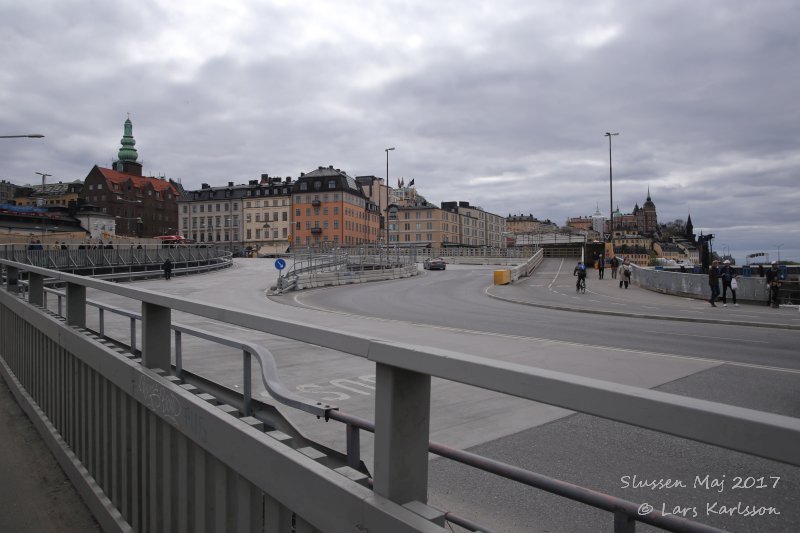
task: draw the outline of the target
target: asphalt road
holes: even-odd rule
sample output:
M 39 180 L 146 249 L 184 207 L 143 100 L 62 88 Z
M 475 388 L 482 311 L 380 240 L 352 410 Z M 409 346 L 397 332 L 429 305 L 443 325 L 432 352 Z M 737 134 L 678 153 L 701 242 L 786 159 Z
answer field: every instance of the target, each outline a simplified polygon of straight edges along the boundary
M 676 311 L 676 301 L 634 287 L 620 293 L 611 280 L 590 280 L 589 298 L 624 304 L 625 308 L 658 317 L 662 306 L 700 320 L 683 322 L 565 311 L 490 298 L 491 268 L 458 266 L 408 279 L 308 291 L 267 299 L 263 291 L 273 283 L 276 275 L 269 260 L 238 260 L 234 270 L 204 275 L 136 283 L 142 287 L 253 312 L 311 322 L 325 327 L 380 338 L 441 347 L 462 352 L 800 417 L 800 330 L 746 327 L 747 320 L 763 320 L 764 308 L 723 308 L 739 324 L 719 324 L 694 302 L 680 303 L 689 309 Z M 800 531 L 800 469 L 563 410 L 435 379 L 432 391 L 431 439 L 595 489 L 672 510 L 677 506 L 699 513 L 695 519 L 735 531 Z M 430 502 L 499 531 L 610 531 L 612 516 L 436 458 L 430 465 Z M 302 393 L 337 404 L 343 411 L 370 419 L 374 410 L 374 366 L 357 357 L 176 313 L 176 321 L 263 343 L 274 352 L 283 382 Z M 545 264 L 535 277 L 493 295 L 537 302 L 573 301 L 574 279 L 569 275 L 552 277 L 553 263 Z M 234 387 L 241 384 L 238 354 L 199 344 L 184 351 L 187 367 Z M 728 486 L 719 493 L 693 487 L 660 492 L 623 486 L 622 476 L 681 479 L 691 486 L 696 475 L 728 479 Z M 302 431 L 326 444 L 343 449 L 343 428 L 286 412 Z M 774 507 L 780 514 L 753 517 L 718 515 L 719 506 L 738 503 Z M 780 477 L 771 489 L 731 489 L 735 476 Z M 109 320 L 108 330 L 118 329 L 124 341 L 128 322 Z M 92 295 L 130 309 L 136 309 L 129 301 Z M 370 441 L 364 438 L 364 459 L 370 464 Z M 787 313 L 780 318 L 790 324 L 794 318 Z

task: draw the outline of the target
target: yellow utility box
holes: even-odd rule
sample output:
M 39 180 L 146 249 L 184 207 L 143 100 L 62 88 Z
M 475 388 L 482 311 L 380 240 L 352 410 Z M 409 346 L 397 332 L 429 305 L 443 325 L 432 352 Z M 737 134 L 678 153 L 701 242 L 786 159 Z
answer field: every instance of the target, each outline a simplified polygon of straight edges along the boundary
M 494 271 L 494 285 L 502 285 L 509 284 L 511 280 L 510 270 L 506 269 L 504 270 L 498 270 Z

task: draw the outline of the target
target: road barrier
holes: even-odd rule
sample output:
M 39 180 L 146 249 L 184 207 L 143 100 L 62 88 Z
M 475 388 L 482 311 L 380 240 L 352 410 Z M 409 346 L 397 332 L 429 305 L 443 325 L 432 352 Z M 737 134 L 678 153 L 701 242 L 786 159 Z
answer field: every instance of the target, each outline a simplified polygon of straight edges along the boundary
M 0 259 L 6 271 L 6 290 L 0 292 L 0 372 L 105 530 L 164 531 L 168 530 L 337 532 L 342 531 L 443 531 L 444 514 L 427 506 L 428 455 L 430 451 L 613 513 L 608 526 L 621 533 L 633 531 L 637 521 L 674 531 L 718 531 L 698 523 L 653 511 L 641 515 L 637 504 L 429 442 L 431 378 L 442 378 L 794 465 L 800 467 L 800 419 L 418 345 L 377 340 L 299 322 L 214 305 Z M 317 414 L 347 423 L 348 465 L 358 463 L 358 430 L 375 431 L 373 488 L 353 466 L 331 469 L 313 450 L 293 449 L 280 432 L 264 431 L 263 422 L 248 415 L 249 407 L 226 404 L 181 381 L 179 367 L 172 368 L 171 334 L 173 310 L 351 354 L 376 363 L 374 424 L 321 405 Z M 141 301 L 141 350 L 87 329 L 87 288 Z M 65 286 L 62 318 L 43 307 L 47 277 Z M 19 296 L 20 273 L 28 272 L 28 302 Z

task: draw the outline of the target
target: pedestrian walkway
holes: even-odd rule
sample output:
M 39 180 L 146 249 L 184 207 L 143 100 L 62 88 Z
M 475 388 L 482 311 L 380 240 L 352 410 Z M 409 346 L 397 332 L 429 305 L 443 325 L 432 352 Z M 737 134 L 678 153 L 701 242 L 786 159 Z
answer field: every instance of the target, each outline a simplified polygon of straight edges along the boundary
M 19 406 L 4 380 L 0 378 L 0 447 L 0 532 L 27 533 L 55 532 L 64 533 L 82 533 L 101 532 L 100 528 L 36 430 L 30 420 Z
M 627 289 L 619 287 L 619 280 L 611 277 L 610 269 L 606 269 L 604 279 L 600 280 L 596 270 L 589 270 L 586 293 L 578 294 L 575 289 L 576 279 L 573 275 L 573 262 L 569 259 L 545 259 L 529 278 L 524 278 L 513 284 L 492 286 L 485 291 L 488 296 L 516 303 L 552 309 L 642 318 L 651 318 L 733 325 L 795 329 L 800 329 L 800 313 L 797 308 L 789 307 L 774 309 L 766 305 L 746 304 L 711 307 L 706 300 L 667 295 L 633 285 Z

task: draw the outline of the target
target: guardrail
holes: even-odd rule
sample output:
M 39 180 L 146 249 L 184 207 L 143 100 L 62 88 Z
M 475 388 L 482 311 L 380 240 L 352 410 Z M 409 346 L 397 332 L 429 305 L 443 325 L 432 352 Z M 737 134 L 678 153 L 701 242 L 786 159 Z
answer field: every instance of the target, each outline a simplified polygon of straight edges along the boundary
M 612 512 L 615 532 L 632 532 L 636 520 L 674 531 L 716 531 L 704 525 L 654 511 L 640 516 L 636 504 L 428 442 L 431 377 L 458 382 L 787 463 L 800 467 L 800 419 L 794 418 L 417 345 L 369 339 L 290 320 L 283 320 L 7 261 L 0 261 L 7 269 L 7 291 L 0 291 L 0 320 L 4 331 L 19 332 L 0 339 L 1 371 L 40 422 L 74 481 L 109 530 L 129 524 L 138 529 L 162 530 L 185 524 L 191 530 L 207 525 L 216 530 L 245 529 L 289 530 L 285 516 L 295 515 L 296 531 L 441 531 L 441 515 L 426 506 L 428 449 L 464 462 L 483 462 L 490 471 Z M 375 431 L 373 492 L 347 476 L 350 470 L 331 472 L 307 456 L 282 447 L 280 440 L 259 432 L 258 421 L 230 417 L 233 410 L 218 409 L 163 376 L 171 367 L 170 330 L 172 310 L 337 350 L 376 362 L 376 422 L 372 424 L 333 410 L 327 415 L 348 424 L 348 461 L 357 459 L 357 428 Z M 86 288 L 132 298 L 142 303 L 141 366 L 86 336 Z M 42 305 L 45 275 L 66 284 L 65 324 L 15 296 L 20 271 L 28 271 L 31 304 Z
M 84 245 L 43 245 L 39 250 L 27 245 L 9 244 L 0 246 L 0 259 L 4 259 L 47 268 L 93 276 L 121 272 L 135 273 L 154 269 L 159 270 L 166 259 L 170 259 L 177 269 L 192 266 L 216 264 L 220 267 L 231 266 L 231 253 L 220 248 L 203 245 L 107 245 L 103 247 L 88 247 Z

